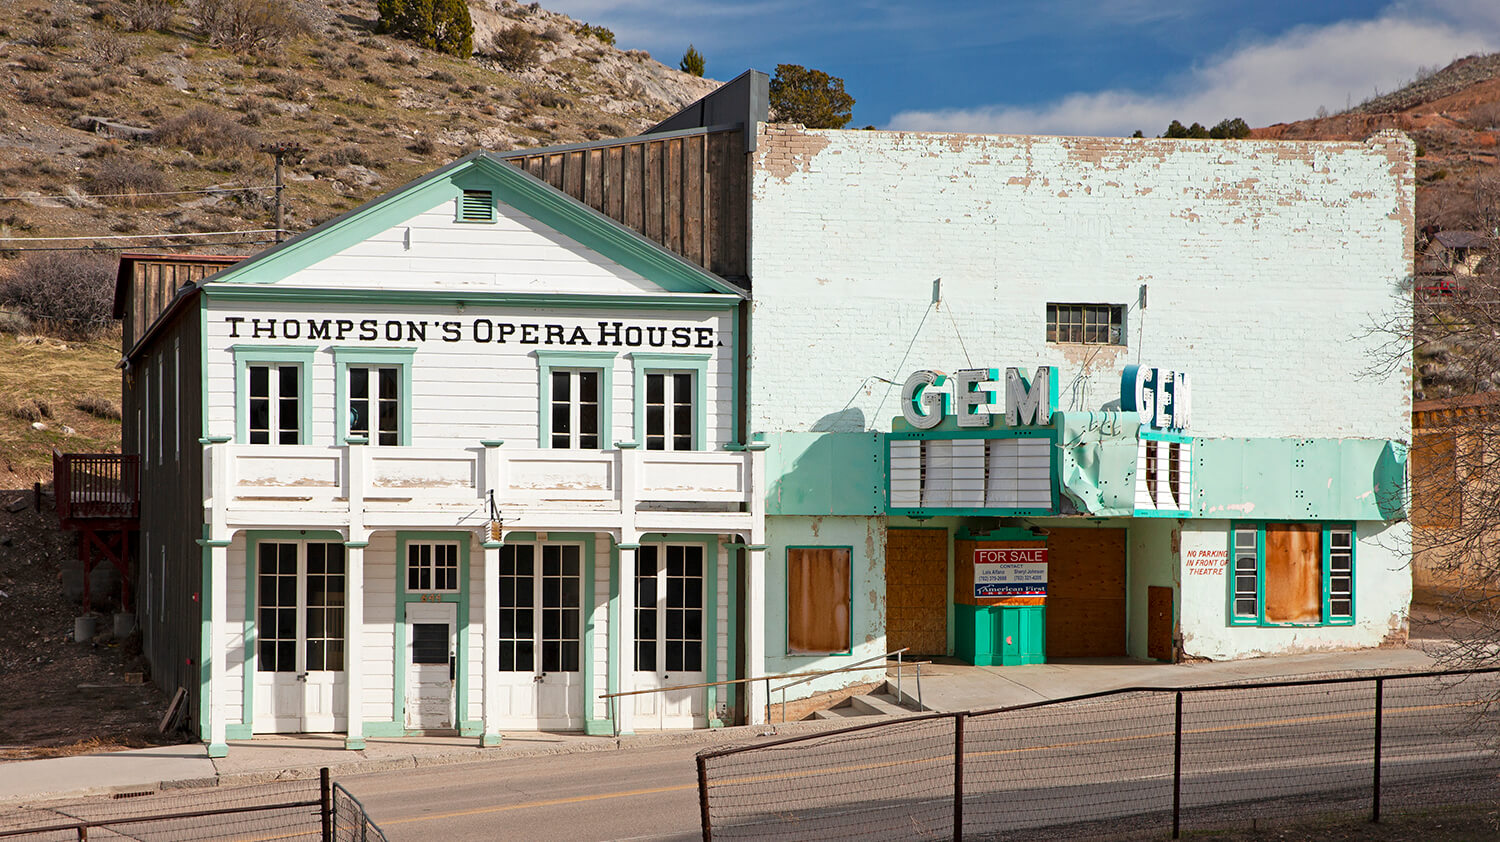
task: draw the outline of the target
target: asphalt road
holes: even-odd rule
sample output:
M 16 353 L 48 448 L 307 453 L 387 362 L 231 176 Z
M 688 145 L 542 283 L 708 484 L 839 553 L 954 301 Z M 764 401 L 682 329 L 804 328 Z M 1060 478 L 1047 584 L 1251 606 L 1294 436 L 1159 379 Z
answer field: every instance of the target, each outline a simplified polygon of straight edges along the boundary
M 691 839 L 700 835 L 694 758 L 697 748 L 675 746 L 553 756 L 357 776 L 342 780 L 392 840 L 464 839 Z M 1004 834 L 1088 822 L 1128 829 L 1171 821 L 1174 738 L 1173 696 L 1166 694 L 972 720 L 966 724 L 965 823 L 968 833 Z M 729 756 L 711 766 L 717 838 L 780 836 L 791 838 L 946 838 L 952 811 L 952 721 L 940 720 L 915 727 L 870 730 L 846 738 L 822 737 L 778 749 Z M 1211 826 L 1262 811 L 1369 810 L 1374 733 L 1370 687 L 1285 690 L 1264 700 L 1185 695 L 1182 799 L 1184 827 Z M 1473 739 L 1475 706 L 1425 686 L 1388 684 L 1385 695 L 1384 774 L 1387 807 L 1496 797 L 1495 755 Z

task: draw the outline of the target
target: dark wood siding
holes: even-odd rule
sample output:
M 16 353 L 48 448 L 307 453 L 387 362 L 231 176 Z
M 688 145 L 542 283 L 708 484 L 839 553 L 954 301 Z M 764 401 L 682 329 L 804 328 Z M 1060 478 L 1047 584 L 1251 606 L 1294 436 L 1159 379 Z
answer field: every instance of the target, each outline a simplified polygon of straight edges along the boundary
M 195 260 L 190 258 L 165 256 L 159 257 L 124 255 L 121 260 L 129 262 L 130 286 L 124 308 L 122 330 L 122 352 L 128 352 L 144 335 L 146 331 L 172 300 L 179 288 L 186 284 L 198 281 L 223 269 L 243 258 L 233 257 L 206 258 Z
M 746 275 L 747 178 L 743 134 L 739 130 L 680 134 L 662 138 L 642 137 L 575 148 L 508 155 L 509 162 L 682 257 L 724 278 L 743 279 Z
M 136 610 L 153 681 L 170 695 L 179 685 L 189 691 L 189 729 L 197 730 L 201 708 L 200 689 L 205 674 L 200 644 L 206 585 L 202 577 L 203 550 L 197 544 L 203 529 L 202 404 L 200 309 L 204 301 L 200 296 L 160 328 L 147 348 L 137 355 L 122 379 L 122 452 L 141 454 L 141 528 L 134 554 L 137 566 Z M 143 431 L 143 410 L 150 400 L 147 428 Z

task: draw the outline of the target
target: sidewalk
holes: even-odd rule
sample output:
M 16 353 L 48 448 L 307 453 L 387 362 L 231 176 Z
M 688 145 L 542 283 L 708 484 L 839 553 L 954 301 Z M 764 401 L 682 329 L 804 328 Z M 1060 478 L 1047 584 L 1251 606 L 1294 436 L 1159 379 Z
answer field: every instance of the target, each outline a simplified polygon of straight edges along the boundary
M 208 759 L 203 743 L 0 764 L 0 805 L 111 793 L 208 786 L 229 786 L 317 776 L 319 767 L 329 766 L 335 778 L 360 773 L 553 754 L 638 748 L 665 745 L 742 743 L 761 739 L 772 730 L 767 726 L 738 726 L 725 729 L 651 733 L 620 737 L 528 732 L 506 733 L 500 747 L 481 748 L 476 738 L 447 737 L 371 738 L 361 752 L 344 750 L 342 735 L 276 735 L 231 742 L 227 758 Z M 979 667 L 939 664 L 922 667 L 923 702 L 930 710 L 951 711 L 1028 703 L 1134 686 L 1188 686 L 1362 671 L 1418 672 L 1432 668 L 1433 658 L 1414 640 L 1413 647 L 1272 657 L 1237 661 L 1172 665 L 1127 659 L 1064 662 L 1021 667 Z M 845 721 L 798 722 L 775 726 L 780 735 L 833 729 L 853 723 Z M 915 673 L 910 666 L 903 673 L 904 694 L 915 699 Z

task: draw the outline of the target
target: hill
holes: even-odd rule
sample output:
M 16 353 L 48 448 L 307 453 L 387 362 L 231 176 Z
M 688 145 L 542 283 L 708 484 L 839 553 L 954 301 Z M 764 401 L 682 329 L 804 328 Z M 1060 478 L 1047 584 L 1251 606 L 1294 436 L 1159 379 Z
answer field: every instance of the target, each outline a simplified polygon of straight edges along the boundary
M 131 14 L 148 0 L 8 0 L 0 12 L 0 198 L 0 237 L 84 236 L 231 231 L 272 228 L 273 157 L 262 149 L 272 143 L 288 144 L 285 228 L 301 231 L 472 150 L 535 147 L 637 133 L 711 90 L 718 84 L 666 67 L 642 51 L 617 49 L 609 32 L 516 0 L 470 1 L 478 51 L 499 31 L 515 27 L 529 31 L 539 48 L 534 65 L 509 71 L 492 58 L 446 56 L 376 31 L 375 0 L 287 0 L 305 33 L 271 49 L 242 53 L 216 46 L 192 11 L 207 4 L 157 2 L 170 12 L 161 29 L 131 32 Z M 257 237 L 208 237 L 223 245 L 208 251 L 243 252 Z M 139 246 L 153 241 L 116 239 L 110 243 Z

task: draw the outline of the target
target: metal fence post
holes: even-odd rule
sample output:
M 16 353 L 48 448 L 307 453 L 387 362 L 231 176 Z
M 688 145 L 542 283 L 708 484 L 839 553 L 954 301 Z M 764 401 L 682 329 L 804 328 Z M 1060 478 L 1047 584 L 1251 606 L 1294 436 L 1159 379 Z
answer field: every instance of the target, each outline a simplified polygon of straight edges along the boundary
M 1181 767 L 1183 723 L 1183 694 L 1180 690 L 1175 695 L 1174 754 L 1172 839 L 1180 839 Z
M 1374 759 L 1373 780 L 1373 799 L 1372 822 L 1376 823 L 1380 822 L 1381 798 L 1381 783 L 1383 712 L 1383 685 L 1384 679 L 1377 677 L 1375 681 L 1376 692 L 1375 697 Z
M 711 842 L 712 836 L 710 811 L 709 807 L 706 762 L 704 756 L 698 756 L 696 759 L 700 808 L 700 814 L 703 842 Z
M 322 838 L 323 842 L 333 842 L 333 809 L 329 767 L 321 767 L 320 772 L 320 803 Z
M 967 714 L 959 711 L 955 714 L 954 771 L 953 839 L 957 841 L 963 839 L 964 753 L 964 727 Z

